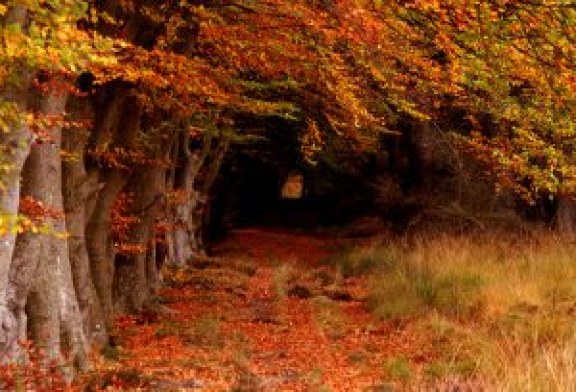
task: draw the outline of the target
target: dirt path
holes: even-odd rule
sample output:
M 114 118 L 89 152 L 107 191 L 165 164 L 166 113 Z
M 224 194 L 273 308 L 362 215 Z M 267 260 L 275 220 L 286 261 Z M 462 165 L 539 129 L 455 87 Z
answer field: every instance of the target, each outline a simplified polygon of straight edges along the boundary
M 107 355 L 114 359 L 100 365 L 99 381 L 90 380 L 96 389 L 111 385 L 115 388 L 166 391 L 192 390 L 209 391 L 375 391 L 394 390 L 384 380 L 384 364 L 392 358 L 405 358 L 416 364 L 433 354 L 418 330 L 382 322 L 371 317 L 365 307 L 365 285 L 360 279 L 343 279 L 331 268 L 320 264 L 323 259 L 346 245 L 344 241 L 299 234 L 251 229 L 236 232 L 217 248 L 218 258 L 194 266 L 185 271 L 172 271 L 166 278 L 166 288 L 161 291 L 161 311 L 146 312 L 138 317 L 126 317 L 119 320 L 118 345 Z

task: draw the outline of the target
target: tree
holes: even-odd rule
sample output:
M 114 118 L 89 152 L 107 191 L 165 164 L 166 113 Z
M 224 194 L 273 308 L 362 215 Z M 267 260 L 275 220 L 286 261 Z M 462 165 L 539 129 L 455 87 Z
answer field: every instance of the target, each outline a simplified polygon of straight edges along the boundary
M 453 92 L 445 99 L 452 107 L 462 109 L 467 113 L 468 131 L 466 145 L 497 177 L 500 185 L 510 187 L 530 201 L 550 195 L 559 195 L 562 201 L 574 193 L 574 166 L 573 161 L 574 137 L 574 63 L 573 28 L 576 15 L 574 7 L 566 2 L 545 1 L 523 2 L 501 0 L 479 3 L 472 1 L 453 1 L 434 4 L 417 1 L 406 4 L 405 18 L 426 38 L 425 43 L 436 50 L 453 85 Z
M 18 217 L 19 201 L 21 192 L 20 177 L 24 179 L 24 195 L 37 196 L 38 200 L 56 211 L 63 211 L 60 182 L 61 164 L 59 150 L 61 135 L 63 109 L 71 86 L 65 82 L 67 78 L 89 63 L 98 59 L 98 52 L 106 46 L 103 41 L 77 29 L 76 22 L 85 15 L 86 2 L 31 2 L 9 1 L 0 7 L 2 19 L 1 46 L 2 69 L 0 81 L 5 92 L 1 98 L 0 110 L 2 166 L 0 202 L 3 250 L 0 256 L 0 352 L 10 354 L 5 359 L 17 354 L 16 339 L 26 337 L 26 314 L 31 319 L 32 333 L 54 358 L 59 359 L 61 348 L 70 352 L 72 360 L 82 367 L 85 362 L 85 342 L 78 319 L 77 304 L 68 261 L 67 242 L 53 234 L 67 231 L 62 217 L 55 215 L 47 221 L 43 231 L 23 234 L 25 228 Z M 35 297 L 41 302 L 36 306 L 30 306 L 25 313 L 24 308 L 29 297 Z M 40 143 L 35 128 L 47 134 L 51 142 Z M 47 251 L 51 258 L 42 258 L 41 250 Z M 60 342 L 60 324 L 65 341 Z M 49 335 L 43 333 L 50 322 Z M 55 273 L 54 279 L 50 279 L 49 273 Z M 16 233 L 22 233 L 17 240 Z

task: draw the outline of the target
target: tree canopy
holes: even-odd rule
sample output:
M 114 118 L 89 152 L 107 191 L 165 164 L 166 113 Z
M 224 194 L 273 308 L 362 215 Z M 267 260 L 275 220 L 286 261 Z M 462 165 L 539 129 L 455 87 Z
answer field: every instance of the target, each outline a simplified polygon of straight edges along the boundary
M 542 197 L 572 197 L 576 191 L 575 132 L 576 98 L 576 6 L 569 0 L 456 0 L 442 1 L 312 0 L 208 0 L 11 0 L 0 3 L 0 242 L 0 351 L 18 357 L 15 341 L 30 324 L 29 338 L 47 347 L 53 357 L 69 359 L 77 368 L 87 358 L 88 342 L 107 339 L 112 318 L 119 313 L 143 310 L 160 283 L 158 270 L 165 261 L 181 265 L 205 253 L 201 232 L 208 219 L 212 191 L 230 149 L 266 137 L 261 128 L 278 127 L 298 143 L 298 158 L 311 164 L 346 150 L 348 162 L 363 159 L 367 153 L 384 156 L 383 142 L 400 139 L 411 129 L 433 125 L 492 174 L 498 187 L 511 189 L 530 202 Z

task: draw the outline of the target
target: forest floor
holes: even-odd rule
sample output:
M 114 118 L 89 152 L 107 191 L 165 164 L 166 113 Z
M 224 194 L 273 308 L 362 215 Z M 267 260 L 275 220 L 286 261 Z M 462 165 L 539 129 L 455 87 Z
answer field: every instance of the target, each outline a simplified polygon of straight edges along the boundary
M 197 264 L 188 269 L 167 273 L 166 286 L 160 293 L 161 311 L 146 312 L 137 317 L 125 317 L 118 320 L 117 345 L 106 353 L 110 360 L 101 363 L 96 377 L 89 381 L 93 389 L 109 387 L 149 390 L 260 391 L 334 391 L 393 390 L 384 380 L 385 365 L 390 358 L 405 358 L 417 365 L 436 355 L 433 343 L 422 329 L 415 328 L 409 323 L 385 322 L 374 319 L 365 307 L 366 286 L 361 277 L 342 278 L 332 267 L 321 264 L 328 256 L 352 244 L 349 240 L 257 229 L 246 229 L 235 232 L 216 249 L 218 257 Z M 395 371 L 401 379 L 404 365 L 399 363 Z
M 576 290 L 572 290 L 576 272 L 570 250 L 557 262 L 543 262 L 536 256 L 556 257 L 542 244 L 537 251 L 522 244 L 474 243 L 467 240 L 437 239 L 426 245 L 413 244 L 410 259 L 400 255 L 401 269 L 391 267 L 390 260 L 401 254 L 382 248 L 383 238 L 352 239 L 256 228 L 235 231 L 215 249 L 215 256 L 197 262 L 184 269 L 167 270 L 156 307 L 139 315 L 119 318 L 113 346 L 107 347 L 97 369 L 82 380 L 83 390 L 202 391 L 375 391 L 427 390 L 448 391 L 515 390 L 559 390 L 576 385 L 572 364 L 576 362 L 576 346 L 573 339 Z M 373 262 L 389 265 L 384 275 L 367 273 Z M 350 250 L 371 249 L 370 253 L 350 261 Z M 522 267 L 514 267 L 513 256 L 522 262 Z M 412 273 L 407 266 L 419 265 Z M 499 387 L 487 380 L 503 382 Z

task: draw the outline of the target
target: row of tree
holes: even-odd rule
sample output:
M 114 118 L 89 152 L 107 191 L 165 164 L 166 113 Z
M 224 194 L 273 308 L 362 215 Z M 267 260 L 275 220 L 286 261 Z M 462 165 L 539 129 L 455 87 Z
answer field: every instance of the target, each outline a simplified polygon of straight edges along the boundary
M 495 174 L 501 185 L 510 187 L 527 199 L 551 194 L 570 195 L 574 190 L 575 51 L 576 7 L 568 1 L 463 0 L 429 1 L 324 0 L 320 1 L 247 0 L 225 1 L 165 0 L 10 0 L 0 3 L 0 37 L 0 357 L 11 360 L 21 356 L 17 341 L 28 339 L 44 349 L 48 355 L 80 369 L 88 366 L 87 355 L 92 342 L 105 343 L 115 314 L 138 311 L 150 302 L 159 283 L 159 259 L 182 265 L 203 251 L 201 231 L 212 186 L 230 147 L 260 137 L 262 118 L 282 118 L 299 141 L 302 158 L 314 162 L 323 152 L 347 151 L 350 157 L 380 148 L 382 136 L 395 137 L 410 123 L 417 127 L 433 123 L 454 134 L 463 149 L 470 151 Z

